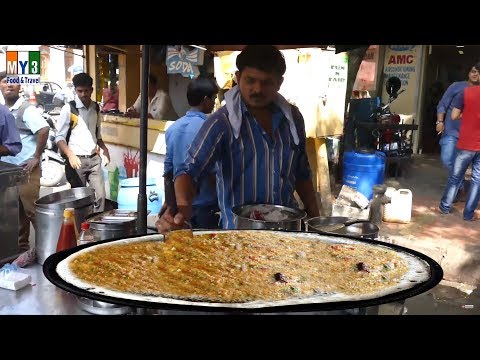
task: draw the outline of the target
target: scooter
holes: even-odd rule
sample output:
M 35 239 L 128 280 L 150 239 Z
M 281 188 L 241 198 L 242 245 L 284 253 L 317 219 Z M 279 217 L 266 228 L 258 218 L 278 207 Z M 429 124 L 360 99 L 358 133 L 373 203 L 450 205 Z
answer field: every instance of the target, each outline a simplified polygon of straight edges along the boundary
M 398 130 L 394 130 L 394 126 L 392 129 L 387 129 L 383 131 L 379 131 L 376 135 L 377 139 L 377 150 L 384 152 L 388 156 L 401 156 L 413 153 L 412 152 L 412 148 L 410 143 L 402 136 L 402 132 Z M 390 105 L 405 89 L 400 90 L 401 82 L 398 77 L 390 77 L 386 83 L 386 90 L 389 95 L 389 99 L 387 104 L 378 106 L 376 110 L 372 115 L 376 118 L 376 123 L 383 125 L 394 125 L 401 124 L 401 119 L 400 115 L 391 112 Z
M 52 187 L 57 185 L 61 181 L 64 176 L 65 170 L 64 171 L 65 162 L 64 158 L 59 153 L 55 140 L 56 132 L 55 121 L 53 117 L 56 113 L 44 113 L 43 115 L 50 127 L 49 132 L 49 136 L 47 140 L 46 146 L 42 154 L 41 165 L 42 175 L 40 179 L 40 186 Z

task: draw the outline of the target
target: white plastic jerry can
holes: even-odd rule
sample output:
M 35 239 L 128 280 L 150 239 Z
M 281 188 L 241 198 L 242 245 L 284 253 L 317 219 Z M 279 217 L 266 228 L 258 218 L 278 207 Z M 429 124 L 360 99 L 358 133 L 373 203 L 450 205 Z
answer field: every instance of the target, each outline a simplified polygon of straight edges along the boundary
M 408 223 L 411 221 L 412 205 L 412 194 L 411 190 L 407 189 L 400 189 L 388 192 L 387 196 L 391 197 L 391 202 L 385 205 L 383 217 L 383 221 L 388 222 L 404 223 Z

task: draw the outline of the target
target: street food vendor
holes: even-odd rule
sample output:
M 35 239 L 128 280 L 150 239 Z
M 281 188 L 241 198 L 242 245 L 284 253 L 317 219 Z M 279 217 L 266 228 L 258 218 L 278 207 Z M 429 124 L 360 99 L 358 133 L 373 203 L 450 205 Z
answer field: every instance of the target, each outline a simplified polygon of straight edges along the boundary
M 173 214 L 169 207 L 155 223 L 159 232 L 164 233 L 170 230 L 184 227 L 184 221 L 191 219 L 192 200 L 196 192 L 196 182 L 214 162 L 217 166 L 217 188 L 219 207 L 221 211 L 222 224 L 225 229 L 234 229 L 234 222 L 232 208 L 236 206 L 251 203 L 268 203 L 297 208 L 298 204 L 294 196 L 294 190 L 300 196 L 308 216 L 313 217 L 319 214 L 305 147 L 306 137 L 303 117 L 297 107 L 292 105 L 278 93 L 286 70 L 285 60 L 282 54 L 276 47 L 269 45 L 251 45 L 245 47 L 236 60 L 238 70 L 236 74 L 238 85 L 225 94 L 226 104 L 212 115 L 200 129 L 189 150 L 184 165 L 178 169 L 175 175 L 175 190 L 178 212 Z
M 173 108 L 171 100 L 167 93 L 157 87 L 158 83 L 157 78 L 151 74 L 149 75 L 148 90 L 148 118 L 151 118 L 161 120 L 174 120 L 178 119 L 178 116 Z M 140 94 L 133 105 L 126 110 L 126 114 L 131 117 L 140 117 L 141 101 L 141 94 Z

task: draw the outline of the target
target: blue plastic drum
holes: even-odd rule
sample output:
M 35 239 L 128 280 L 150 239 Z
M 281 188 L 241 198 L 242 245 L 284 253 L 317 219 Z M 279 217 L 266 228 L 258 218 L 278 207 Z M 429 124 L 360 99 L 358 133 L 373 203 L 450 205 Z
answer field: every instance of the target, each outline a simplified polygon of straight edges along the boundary
M 139 177 L 129 178 L 120 181 L 120 187 L 117 200 L 118 205 L 118 209 L 137 211 L 137 205 L 139 189 Z M 146 178 L 147 210 L 151 210 L 149 215 L 157 214 L 160 210 L 163 203 L 161 190 L 157 187 L 155 178 Z
M 343 171 L 343 184 L 355 189 L 371 200 L 373 196 L 373 186 L 377 184 L 383 184 L 384 182 L 385 166 L 386 158 L 384 153 L 379 151 L 350 151 L 344 152 Z

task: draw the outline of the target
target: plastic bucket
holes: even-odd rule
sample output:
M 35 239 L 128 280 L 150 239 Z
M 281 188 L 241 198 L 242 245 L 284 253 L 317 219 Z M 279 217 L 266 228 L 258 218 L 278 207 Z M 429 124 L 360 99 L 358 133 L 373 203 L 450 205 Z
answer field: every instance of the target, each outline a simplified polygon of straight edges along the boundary
M 344 172 L 343 177 L 343 184 L 355 189 L 363 194 L 370 200 L 373 198 L 373 186 L 377 184 L 384 184 L 384 178 L 386 157 L 383 152 L 375 151 L 350 151 L 344 153 L 344 157 L 343 168 Z
M 130 210 L 137 211 L 137 205 L 139 190 L 139 177 L 129 178 L 120 181 L 120 188 L 118 192 L 117 202 L 118 204 L 118 209 L 125 210 Z M 157 214 L 160 211 L 163 201 L 160 189 L 157 187 L 155 178 L 146 178 L 147 210 L 151 210 L 149 215 Z

